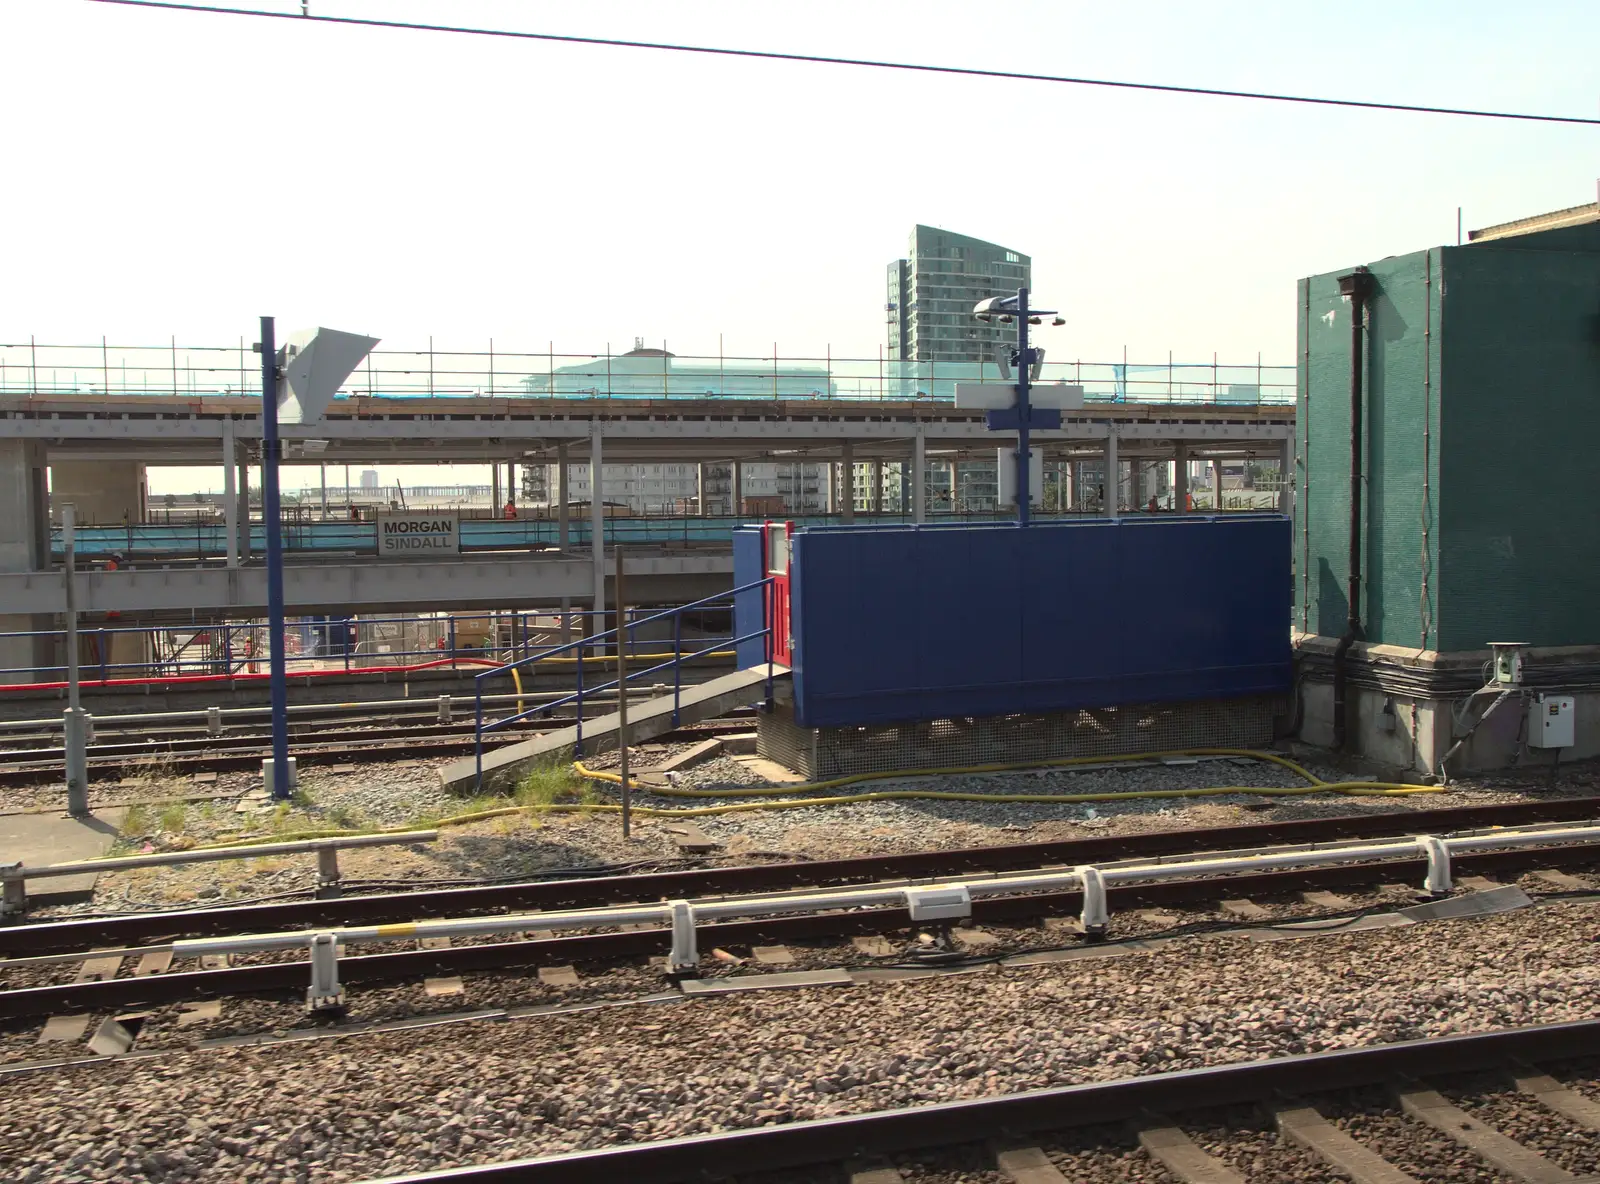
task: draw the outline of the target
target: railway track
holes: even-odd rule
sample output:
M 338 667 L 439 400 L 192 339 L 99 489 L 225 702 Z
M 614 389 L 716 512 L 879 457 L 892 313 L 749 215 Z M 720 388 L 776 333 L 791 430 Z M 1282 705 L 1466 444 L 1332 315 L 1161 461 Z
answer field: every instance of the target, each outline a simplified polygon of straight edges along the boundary
M 292 951 L 249 956 L 250 964 L 170 972 L 172 941 L 245 933 L 295 932 L 363 925 L 391 926 L 395 937 L 338 959 L 340 984 L 354 988 L 523 967 L 632 962 L 662 954 L 673 932 L 658 925 L 627 925 L 613 931 L 511 934 L 512 940 L 425 941 L 410 949 L 410 923 L 430 917 L 478 917 L 692 898 L 710 901 L 745 894 L 899 881 L 974 880 L 1024 869 L 1079 866 L 1198 853 L 1314 844 L 1591 818 L 1600 804 L 1593 799 L 1568 800 L 1313 820 L 812 863 L 701 869 L 247 906 L 237 908 L 19 924 L 0 930 L 0 958 L 56 957 L 64 974 L 80 970 L 76 957 L 105 959 L 110 948 L 109 971 L 89 981 L 37 982 L 0 992 L 0 1017 L 12 1020 L 70 1012 L 108 1013 L 210 998 L 266 994 L 305 998 L 309 964 Z M 1430 865 L 1420 851 L 1395 858 L 1111 885 L 1104 890 L 1107 907 L 1120 918 L 1135 909 L 1215 909 L 1222 899 L 1244 916 L 1272 914 L 1255 902 L 1393 884 L 1419 885 Z M 699 948 L 719 950 L 840 941 L 904 931 L 909 922 L 904 906 L 873 905 L 846 909 L 740 916 L 697 924 Z M 963 925 L 1029 927 L 1043 919 L 1081 913 L 1084 891 L 1054 884 L 1039 890 L 972 897 Z M 1600 860 L 1600 847 L 1518 847 L 1456 856 L 1451 863 L 1458 878 L 1586 866 Z M 149 942 L 168 952 L 160 972 L 123 974 L 123 953 L 152 953 Z M 1367 913 L 1372 908 L 1324 895 L 1321 913 Z
M 797 1184 L 801 1181 L 902 1184 L 962 1179 L 1034 1184 L 1092 1184 L 1129 1180 L 1214 1184 L 1271 1184 L 1352 1180 L 1362 1184 L 1418 1184 L 1422 1181 L 1522 1181 L 1528 1184 L 1594 1184 L 1600 1177 L 1588 1172 L 1600 1134 L 1600 1066 L 1573 1061 L 1600 1055 L 1600 1020 L 1519 1028 L 1248 1062 L 945 1103 L 392 1177 L 384 1184 L 610 1184 L 681 1184 L 713 1178 L 745 1184 Z
M 584 908 L 613 903 L 761 892 L 899 878 L 934 878 L 1013 871 L 1028 868 L 1302 843 L 1309 844 L 1600 818 L 1600 797 L 1588 796 L 1503 804 L 1389 812 L 995 846 L 650 873 L 592 879 L 565 877 L 525 883 L 353 896 L 337 899 L 0 925 L 0 959 L 184 937 L 201 937 L 233 932 L 396 922 L 428 917 L 469 916 L 497 912 Z
M 461 755 L 475 750 L 474 727 L 470 720 L 457 724 L 420 723 L 409 726 L 333 729 L 306 724 L 291 727 L 291 740 L 299 764 L 309 766 L 392 759 L 399 748 L 409 757 L 430 758 Z M 175 773 L 259 770 L 261 761 L 270 755 L 271 737 L 262 733 L 213 737 L 180 737 L 92 745 L 87 760 L 91 774 L 133 774 L 155 761 Z M 28 784 L 64 769 L 61 750 L 14 749 L 0 752 L 0 785 Z M 697 737 L 749 730 L 749 716 L 735 709 L 726 719 L 688 728 L 653 741 L 659 744 L 692 735 Z M 549 718 L 550 727 L 511 729 L 495 733 L 494 744 L 513 742 L 573 723 L 574 716 L 559 712 Z

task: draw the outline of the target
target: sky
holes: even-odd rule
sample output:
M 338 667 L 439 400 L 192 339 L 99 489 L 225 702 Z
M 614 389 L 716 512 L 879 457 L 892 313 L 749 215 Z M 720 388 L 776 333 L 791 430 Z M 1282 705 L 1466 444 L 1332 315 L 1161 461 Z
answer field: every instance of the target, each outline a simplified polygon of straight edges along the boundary
M 235 343 L 269 312 L 284 326 L 323 324 L 374 334 L 392 348 L 515 349 L 583 353 L 629 348 L 636 335 L 681 353 L 875 356 L 884 336 L 885 271 L 918 221 L 991 240 L 1033 256 L 1035 291 L 1068 320 L 1046 343 L 1052 360 L 1208 360 L 1293 363 L 1295 279 L 1456 239 L 1457 207 L 1470 228 L 1597 199 L 1600 128 L 1320 108 L 1092 88 L 127 8 L 81 0 L 0 3 L 0 110 L 7 112 L 0 341 Z M 1027 0 L 998 5 L 810 0 L 806 5 L 598 0 L 579 5 L 476 0 L 310 0 L 312 12 L 1452 106 L 1600 117 L 1600 4 L 1504 3 L 1352 0 L 1333 6 L 1239 0 L 1103 3 Z M 298 12 L 300 0 L 258 0 L 272 11 Z

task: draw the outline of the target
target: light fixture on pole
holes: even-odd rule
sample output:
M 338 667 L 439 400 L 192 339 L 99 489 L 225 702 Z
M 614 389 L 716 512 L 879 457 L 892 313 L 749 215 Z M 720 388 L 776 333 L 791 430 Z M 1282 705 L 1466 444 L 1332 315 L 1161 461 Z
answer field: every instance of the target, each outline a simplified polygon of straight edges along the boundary
M 288 750 L 284 604 L 279 468 L 283 451 L 279 431 L 280 421 L 303 425 L 318 422 L 338 390 L 379 340 L 328 328 L 292 333 L 280 351 L 275 341 L 275 318 L 261 317 L 258 349 L 262 356 L 262 481 L 266 542 L 268 622 L 270 657 L 270 693 L 272 724 L 272 756 L 263 768 L 268 789 L 275 800 L 289 800 L 295 785 L 295 772 Z
M 1030 431 L 1060 429 L 1062 408 L 1082 406 L 1082 386 L 1052 386 L 1040 388 L 1049 395 L 1037 401 L 1030 401 L 1031 386 L 1041 376 L 1044 349 L 1028 347 L 1028 326 L 1042 324 L 1045 316 L 1053 317 L 1053 327 L 1066 323 L 1054 311 L 1030 308 L 1028 287 L 1020 287 L 1014 295 L 987 299 L 974 306 L 973 315 L 982 322 L 1017 323 L 1017 345 L 1010 358 L 1010 368 L 997 354 L 1002 376 L 1009 379 L 1011 366 L 1016 369 L 1015 385 L 977 384 L 956 384 L 956 406 L 987 409 L 986 421 L 989 431 L 1017 431 L 1014 486 L 1019 526 L 1027 527 L 1032 496 Z

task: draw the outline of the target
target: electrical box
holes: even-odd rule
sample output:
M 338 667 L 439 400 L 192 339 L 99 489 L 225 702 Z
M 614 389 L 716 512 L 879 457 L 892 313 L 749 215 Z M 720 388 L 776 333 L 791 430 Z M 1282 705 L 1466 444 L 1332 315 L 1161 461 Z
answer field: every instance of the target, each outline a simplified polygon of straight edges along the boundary
M 1568 695 L 1539 695 L 1532 702 L 1528 724 L 1528 744 L 1532 747 L 1550 749 L 1570 747 L 1575 744 L 1575 698 Z
M 1528 643 L 1518 642 L 1489 642 L 1489 646 L 1492 652 L 1492 669 L 1491 682 L 1503 686 L 1519 686 L 1523 679 L 1524 653 Z
M 911 920 L 918 921 L 951 920 L 968 918 L 971 913 L 971 896 L 966 886 L 949 886 L 910 887 L 904 891 Z

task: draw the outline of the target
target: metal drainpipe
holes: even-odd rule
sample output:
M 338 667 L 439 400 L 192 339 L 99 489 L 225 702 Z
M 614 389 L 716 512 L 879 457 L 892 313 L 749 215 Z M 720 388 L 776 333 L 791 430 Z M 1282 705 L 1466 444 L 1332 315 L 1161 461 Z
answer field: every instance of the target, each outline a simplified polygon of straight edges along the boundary
M 1352 273 L 1339 277 L 1340 294 L 1349 298 L 1351 305 L 1350 422 L 1350 504 L 1348 538 L 1347 624 L 1333 654 L 1334 694 L 1333 717 L 1334 747 L 1343 751 L 1348 743 L 1353 705 L 1347 701 L 1348 652 L 1362 634 L 1360 596 L 1361 576 L 1363 451 L 1364 353 L 1367 303 L 1374 287 L 1374 278 L 1366 267 L 1359 267 Z

